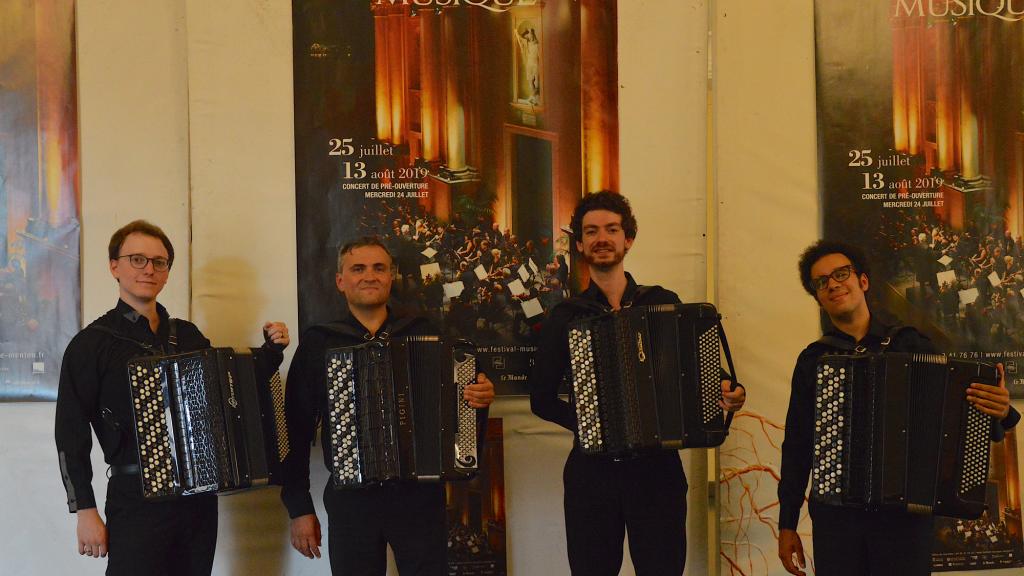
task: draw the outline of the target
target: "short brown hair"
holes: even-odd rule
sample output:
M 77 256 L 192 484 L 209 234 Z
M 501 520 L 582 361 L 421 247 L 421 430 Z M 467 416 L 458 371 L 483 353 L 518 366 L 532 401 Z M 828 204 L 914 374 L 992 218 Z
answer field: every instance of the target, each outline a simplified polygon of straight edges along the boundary
M 119 258 L 121 248 L 125 240 L 130 234 L 138 233 L 159 239 L 164 246 L 168 254 L 168 263 L 169 267 L 173 264 L 174 258 L 174 250 L 171 242 L 168 237 L 161 228 L 145 220 L 140 219 L 131 222 L 120 228 L 111 236 L 108 248 L 108 255 L 110 260 L 115 260 Z
M 392 254 L 385 244 L 376 236 L 365 236 L 346 243 L 339 248 L 337 259 L 337 271 L 341 273 L 343 264 L 343 257 L 358 248 L 373 246 L 381 248 L 388 256 L 393 263 L 394 259 Z
M 582 240 L 582 221 L 586 213 L 596 210 L 605 210 L 618 214 L 621 218 L 622 228 L 627 239 L 635 239 L 638 227 L 629 202 L 623 195 L 607 190 L 587 194 L 582 197 L 575 208 L 571 219 L 570 226 L 576 242 Z

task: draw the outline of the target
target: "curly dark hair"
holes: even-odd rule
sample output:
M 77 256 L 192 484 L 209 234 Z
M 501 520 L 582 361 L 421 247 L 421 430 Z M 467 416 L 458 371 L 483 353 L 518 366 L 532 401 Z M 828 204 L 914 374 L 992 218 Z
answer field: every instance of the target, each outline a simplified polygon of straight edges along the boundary
M 173 264 L 175 253 L 171 242 L 168 237 L 161 228 L 145 220 L 135 220 L 119 228 L 111 237 L 108 246 L 108 256 L 110 260 L 117 260 L 120 256 L 120 250 L 125 240 L 130 234 L 138 233 L 158 239 L 164 246 L 168 254 L 168 263 L 169 267 Z
M 586 194 L 582 197 L 574 210 L 570 225 L 574 239 L 578 241 L 582 239 L 582 220 L 586 213 L 595 210 L 605 210 L 621 215 L 623 230 L 627 239 L 634 239 L 637 234 L 637 223 L 628 200 L 620 194 L 606 190 Z
M 798 264 L 800 279 L 805 291 L 813 297 L 817 298 L 817 292 L 811 282 L 811 269 L 818 260 L 830 254 L 841 254 L 847 257 L 853 266 L 856 275 L 865 274 L 870 276 L 868 260 L 861 248 L 844 242 L 822 239 L 805 249 L 801 255 Z
M 380 238 L 376 236 L 365 236 L 346 243 L 339 248 L 337 256 L 337 268 L 338 272 L 342 272 L 343 260 L 344 256 L 351 253 L 354 249 L 370 246 L 375 246 L 381 248 L 388 256 L 393 263 L 394 258 L 390 251 Z

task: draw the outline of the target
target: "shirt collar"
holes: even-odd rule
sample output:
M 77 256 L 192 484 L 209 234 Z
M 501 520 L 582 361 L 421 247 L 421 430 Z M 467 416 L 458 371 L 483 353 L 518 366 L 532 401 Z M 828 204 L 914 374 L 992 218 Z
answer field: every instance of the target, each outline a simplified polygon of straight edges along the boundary
M 370 331 L 356 318 L 346 304 L 342 321 L 350 326 L 362 334 L 369 335 Z M 387 306 L 387 315 L 384 322 L 378 331 L 378 335 L 382 332 L 387 332 L 392 318 L 392 311 L 390 306 Z
M 860 342 L 856 342 L 853 336 L 839 329 L 833 325 L 825 334 L 833 336 L 856 343 L 871 341 L 881 341 L 888 333 L 889 327 L 878 321 L 877 321 L 873 315 L 869 317 L 869 328 L 867 334 Z
M 119 314 L 133 324 L 137 323 L 144 316 L 121 299 L 119 299 L 115 308 Z M 161 326 L 165 325 L 164 321 L 169 319 L 169 315 L 165 307 L 158 303 L 157 302 L 156 306 Z
M 591 279 L 586 290 L 581 295 L 581 296 L 598 302 L 607 307 L 611 307 L 606 296 L 597 284 Z M 632 304 L 638 287 L 638 285 L 629 272 L 625 272 L 627 280 L 627 285 L 622 298 L 622 307 L 626 307 Z

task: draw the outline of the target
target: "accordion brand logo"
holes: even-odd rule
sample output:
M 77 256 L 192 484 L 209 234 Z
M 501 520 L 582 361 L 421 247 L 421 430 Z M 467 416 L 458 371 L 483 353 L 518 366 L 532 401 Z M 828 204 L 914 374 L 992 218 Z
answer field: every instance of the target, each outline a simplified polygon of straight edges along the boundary
M 644 349 L 643 341 L 642 337 L 642 333 L 637 332 L 637 338 L 638 360 L 642 363 L 646 361 L 646 355 Z
M 228 372 L 228 378 L 229 396 L 228 401 L 229 405 L 233 408 L 237 408 L 238 404 L 236 399 L 233 375 L 231 372 Z
M 404 427 L 408 425 L 408 405 L 406 396 L 403 392 L 402 394 L 396 394 L 397 409 L 399 421 L 399 425 Z

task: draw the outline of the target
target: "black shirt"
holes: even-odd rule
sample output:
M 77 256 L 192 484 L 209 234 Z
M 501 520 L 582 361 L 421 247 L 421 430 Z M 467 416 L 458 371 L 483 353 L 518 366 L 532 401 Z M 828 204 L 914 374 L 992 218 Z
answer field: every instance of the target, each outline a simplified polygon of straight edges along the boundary
M 845 350 L 817 341 L 808 346 L 799 356 L 792 377 L 791 391 L 782 450 L 781 476 L 778 487 L 780 529 L 796 529 L 806 490 L 813 457 L 814 405 L 817 361 L 826 353 L 844 352 Z M 932 353 L 938 352 L 930 339 L 913 328 L 899 331 L 885 349 L 891 352 Z M 855 343 L 853 337 L 835 328 L 827 332 L 826 336 L 842 339 L 851 344 L 863 345 L 868 351 L 875 352 L 880 350 L 883 339 L 890 333 L 890 328 L 872 319 L 866 336 L 860 341 Z M 1013 427 L 1021 416 L 1011 406 L 1010 413 L 993 430 L 993 440 L 1001 440 L 1005 430 Z
M 340 320 L 329 324 L 312 326 L 303 333 L 289 370 L 285 396 L 285 407 L 290 449 L 283 466 L 283 483 L 281 498 L 291 518 L 314 513 L 314 506 L 310 493 L 309 466 L 311 445 L 318 421 L 327 410 L 326 377 L 325 357 L 328 349 L 359 345 L 373 339 L 369 331 L 352 314 L 348 313 Z M 439 331 L 424 317 L 394 315 L 389 307 L 387 320 L 377 332 L 376 338 L 393 338 L 411 336 L 440 335 Z M 327 430 L 321 427 L 321 440 L 325 468 L 331 469 Z M 486 428 L 487 409 L 477 411 L 480 443 Z M 481 454 L 483 444 L 478 443 Z
M 95 507 L 90 454 L 92 447 L 92 429 L 98 438 L 107 465 L 138 464 L 127 369 L 127 362 L 134 357 L 173 352 L 168 344 L 170 321 L 166 308 L 157 303 L 157 310 L 160 320 L 156 335 L 151 331 L 148 319 L 119 299 L 116 307 L 79 332 L 70 342 L 63 356 L 56 408 L 55 437 L 61 471 L 71 512 Z M 188 352 L 210 347 L 210 343 L 193 323 L 175 319 L 177 352 Z M 112 334 L 102 328 L 118 333 Z
M 575 407 L 558 396 L 559 389 L 570 365 L 568 335 L 568 324 L 574 319 L 612 310 L 607 298 L 597 285 L 591 282 L 587 289 L 578 297 L 563 302 L 554 307 L 541 327 L 533 372 L 529 383 L 532 412 L 545 420 L 555 423 L 577 434 L 577 424 Z M 622 298 L 621 307 L 681 303 L 679 297 L 673 292 L 658 286 L 639 287 L 631 275 L 627 273 L 627 286 Z

